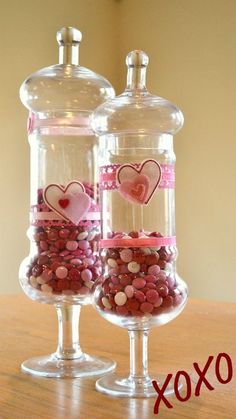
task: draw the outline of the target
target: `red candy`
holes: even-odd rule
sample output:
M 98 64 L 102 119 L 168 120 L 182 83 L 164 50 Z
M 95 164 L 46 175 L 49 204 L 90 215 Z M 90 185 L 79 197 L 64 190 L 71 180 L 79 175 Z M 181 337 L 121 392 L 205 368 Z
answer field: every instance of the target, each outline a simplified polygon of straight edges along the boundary
M 99 308 L 107 312 L 122 316 L 157 316 L 172 310 L 183 302 L 184 298 L 179 289 L 174 276 L 172 272 L 172 263 L 176 260 L 177 250 L 173 247 L 157 247 L 153 248 L 141 247 L 125 247 L 125 238 L 134 238 L 145 237 L 145 233 L 132 231 L 127 235 L 124 233 L 114 233 L 108 238 L 124 239 L 124 247 L 104 249 L 102 255 L 102 263 L 104 270 L 108 273 L 103 282 L 98 302 Z M 117 293 L 126 294 L 127 301 L 122 305 L 116 297 Z M 151 237 L 161 237 L 160 233 L 153 232 L 148 235 Z M 109 300 L 110 306 L 105 299 L 103 305 L 102 301 L 104 297 Z M 166 264 L 168 261 L 168 269 L 165 271 Z
M 63 294 L 65 290 L 65 295 L 78 294 L 86 294 L 92 291 L 91 283 L 97 279 L 101 272 L 101 263 L 98 257 L 98 241 L 100 237 L 100 225 L 99 221 L 82 221 L 76 226 L 67 221 L 49 222 L 40 219 L 36 224 L 33 236 L 37 250 L 29 265 L 27 274 L 29 286 L 33 287 L 39 291 L 55 294 Z M 94 187 L 87 185 L 86 190 L 88 189 L 93 203 L 96 204 L 94 197 Z M 45 205 L 43 200 L 42 189 L 38 190 L 38 204 Z M 122 287 L 117 279 L 116 283 L 121 289 Z M 115 253 L 119 257 L 119 252 L 112 252 L 112 257 Z M 32 280 L 32 276 L 37 280 Z M 40 211 L 41 207 L 37 209 Z

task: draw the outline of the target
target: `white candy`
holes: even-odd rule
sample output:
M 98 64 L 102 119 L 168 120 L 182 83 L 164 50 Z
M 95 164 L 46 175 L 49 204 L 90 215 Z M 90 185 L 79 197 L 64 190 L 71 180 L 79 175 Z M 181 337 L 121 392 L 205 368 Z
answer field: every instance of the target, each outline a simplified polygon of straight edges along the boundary
M 146 255 L 150 255 L 151 253 L 151 252 L 150 248 L 144 247 L 145 248 L 141 248 L 142 253 Z
M 109 258 L 107 261 L 108 265 L 113 268 L 117 267 L 118 265 L 115 259 Z
M 108 297 L 104 297 L 102 298 L 102 302 L 104 306 L 104 307 L 110 310 L 112 307 L 108 299 L 106 298 Z
M 80 233 L 79 234 L 77 237 L 77 240 L 85 240 L 88 236 L 88 232 L 85 231 Z
M 52 292 L 52 288 L 47 284 L 43 284 L 41 287 L 41 291 L 45 292 L 46 293 L 51 293 Z
M 140 265 L 136 262 L 135 261 L 131 261 L 130 263 L 129 261 L 127 268 L 128 266 L 128 270 L 132 273 L 138 273 L 140 269 Z
M 94 231 L 90 231 L 92 232 L 89 232 L 87 237 L 87 241 L 92 241 L 95 237 L 97 233 Z
M 91 289 L 93 287 L 94 283 L 91 281 L 85 281 L 84 284 L 87 288 Z
M 37 288 L 38 285 L 37 278 L 36 278 L 33 276 L 31 276 L 29 280 L 31 285 L 35 288 Z
M 115 303 L 119 306 L 123 306 L 126 302 L 127 301 L 127 297 L 125 293 L 123 292 L 119 292 L 115 295 L 114 299 Z
M 40 276 L 35 279 L 37 279 L 37 283 L 41 285 L 45 284 L 47 282 Z

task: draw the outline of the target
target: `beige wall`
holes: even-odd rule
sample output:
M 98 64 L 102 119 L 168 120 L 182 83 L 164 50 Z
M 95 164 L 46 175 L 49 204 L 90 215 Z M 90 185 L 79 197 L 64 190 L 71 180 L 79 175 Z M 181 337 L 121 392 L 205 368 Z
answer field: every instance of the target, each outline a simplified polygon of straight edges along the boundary
M 25 128 L 27 113 L 18 101 L 18 87 L 27 75 L 39 68 L 57 62 L 57 49 L 54 36 L 57 29 L 64 25 L 76 26 L 83 32 L 84 40 L 81 46 L 81 62 L 110 79 L 119 93 L 124 89 L 125 72 L 124 61 L 126 53 L 132 49 L 144 49 L 150 57 L 148 84 L 150 90 L 169 99 L 180 106 L 185 116 L 185 126 L 176 138 L 177 170 L 177 235 L 180 254 L 178 262 L 179 272 L 189 284 L 191 296 L 236 301 L 236 261 L 235 252 L 236 220 L 236 198 L 234 182 L 236 178 L 235 156 L 236 152 L 235 104 L 236 94 L 236 2 L 232 0 L 88 0 L 67 1 L 65 9 L 62 2 L 52 0 L 37 2 L 22 0 L 22 2 L 12 1 L 3 5 L 1 9 L 1 28 L 6 40 L 1 46 L 1 74 L 2 88 L 0 100 L 1 124 L 1 164 L 0 168 L 2 201 L 1 214 L 1 239 L 0 244 L 2 274 L 0 292 L 15 292 L 19 290 L 17 283 L 18 264 L 29 249 L 25 233 L 28 223 L 29 156 Z
M 78 27 L 83 34 L 83 39 L 80 56 L 82 64 L 106 76 L 113 83 L 115 82 L 116 58 L 114 52 L 115 26 L 114 22 L 115 18 L 116 3 L 112 0 L 70 0 L 66 1 L 50 0 L 35 1 L 29 0 L 12 0 L 8 1 L 0 0 L 0 18 L 1 36 L 0 49 L 1 53 L 0 70 L 1 93 L 0 98 L 0 109 L 1 131 L 0 135 L 1 147 L 0 160 L 1 204 L 1 230 L 0 249 L 1 267 L 0 292 L 19 292 L 18 279 L 18 267 L 20 262 L 28 253 L 28 242 L 26 235 L 28 224 L 29 198 L 29 150 L 26 131 L 27 112 L 20 102 L 18 93 L 20 85 L 29 74 L 41 68 L 58 62 L 58 51 L 56 39 L 56 31 L 65 25 Z

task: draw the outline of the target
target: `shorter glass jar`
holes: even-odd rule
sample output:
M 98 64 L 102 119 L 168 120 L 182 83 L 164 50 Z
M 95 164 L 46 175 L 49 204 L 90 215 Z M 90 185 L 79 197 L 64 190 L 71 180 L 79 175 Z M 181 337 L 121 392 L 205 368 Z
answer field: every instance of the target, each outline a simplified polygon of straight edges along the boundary
M 101 316 L 114 324 L 128 329 L 130 338 L 130 374 L 128 378 L 122 379 L 112 374 L 97 380 L 96 389 L 109 395 L 131 397 L 154 397 L 156 393 L 147 369 L 147 338 L 150 327 L 163 325 L 177 317 L 184 308 L 187 301 L 187 287 L 177 274 L 176 267 L 177 252 L 175 230 L 175 201 L 174 197 L 175 179 L 175 156 L 173 148 L 173 135 L 183 126 L 183 116 L 180 110 L 167 100 L 149 93 L 146 87 L 146 68 L 148 64 L 148 56 L 141 51 L 132 51 L 126 58 L 128 69 L 126 89 L 121 95 L 100 105 L 93 114 L 93 129 L 99 137 L 100 173 L 100 189 L 102 217 L 102 229 L 100 245 L 103 274 L 97 282 L 94 297 L 95 307 Z M 164 394 L 171 394 L 173 389 L 169 385 Z M 162 381 L 158 375 L 158 382 Z

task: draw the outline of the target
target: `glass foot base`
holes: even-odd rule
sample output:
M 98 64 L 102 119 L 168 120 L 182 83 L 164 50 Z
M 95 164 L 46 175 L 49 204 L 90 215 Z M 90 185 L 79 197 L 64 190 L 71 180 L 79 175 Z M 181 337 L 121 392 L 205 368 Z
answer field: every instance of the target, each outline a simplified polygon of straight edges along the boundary
M 111 396 L 120 397 L 140 397 L 144 398 L 153 397 L 157 397 L 158 395 L 152 384 L 152 379 L 149 377 L 143 380 L 133 380 L 129 378 L 123 379 L 119 377 L 115 374 L 110 374 L 101 378 L 96 381 L 96 390 L 103 393 Z M 174 394 L 174 386 L 170 382 L 164 393 L 165 397 Z M 158 378 L 155 378 L 159 387 L 162 388 L 164 383 L 166 379 L 166 376 L 158 375 Z M 180 382 L 179 391 L 182 387 L 182 384 Z
M 21 366 L 22 371 L 29 374 L 37 376 L 46 377 L 62 378 L 63 377 L 90 377 L 98 375 L 102 375 L 113 371 L 116 366 L 115 362 L 104 357 L 99 357 L 91 356 L 87 354 L 83 353 L 79 358 L 73 359 L 59 359 L 55 353 L 50 355 L 32 358 L 23 362 Z

